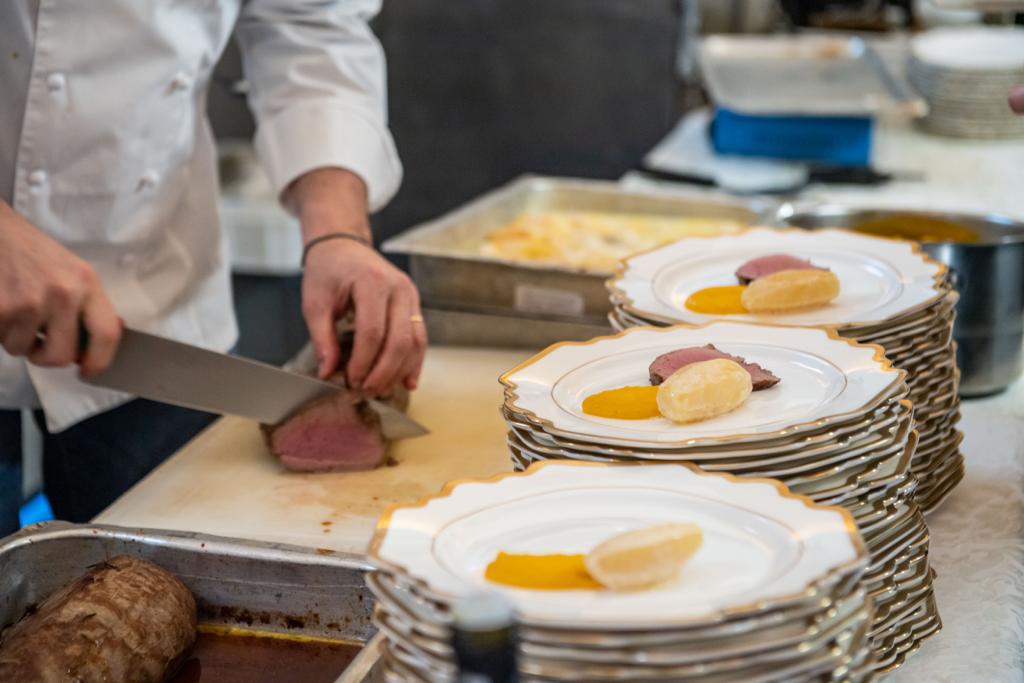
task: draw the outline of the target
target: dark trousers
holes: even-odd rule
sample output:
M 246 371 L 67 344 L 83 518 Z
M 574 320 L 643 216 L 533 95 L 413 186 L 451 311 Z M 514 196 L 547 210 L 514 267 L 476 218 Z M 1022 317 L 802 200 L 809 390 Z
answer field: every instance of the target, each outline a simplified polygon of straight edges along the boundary
M 83 421 L 58 434 L 50 434 L 46 429 L 41 411 L 34 415 L 43 432 L 43 456 L 44 490 L 58 519 L 74 522 L 88 522 L 215 419 L 215 415 L 141 399 L 137 399 Z M 17 530 L 21 493 L 21 425 L 19 412 L 0 410 L 0 538 Z

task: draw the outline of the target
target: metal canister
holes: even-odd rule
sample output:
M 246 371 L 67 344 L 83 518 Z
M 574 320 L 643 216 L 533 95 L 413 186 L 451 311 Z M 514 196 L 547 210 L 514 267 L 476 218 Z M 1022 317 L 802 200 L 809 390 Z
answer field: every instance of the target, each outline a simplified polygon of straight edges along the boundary
M 513 606 L 501 595 L 488 592 L 474 595 L 457 602 L 453 615 L 453 632 L 452 645 L 459 670 L 458 683 L 516 683 L 519 679 L 517 667 L 517 626 Z
M 965 228 L 975 237 L 970 241 L 922 241 L 924 252 L 951 267 L 960 295 L 954 332 L 958 347 L 958 361 L 961 371 L 961 395 L 980 396 L 1002 391 L 1024 371 L 1024 223 L 1000 215 L 948 213 L 896 209 L 853 208 L 836 205 L 819 205 L 807 208 L 784 206 L 777 217 L 780 224 L 810 229 L 828 227 L 853 228 L 886 219 L 894 221 L 904 217 L 943 221 Z

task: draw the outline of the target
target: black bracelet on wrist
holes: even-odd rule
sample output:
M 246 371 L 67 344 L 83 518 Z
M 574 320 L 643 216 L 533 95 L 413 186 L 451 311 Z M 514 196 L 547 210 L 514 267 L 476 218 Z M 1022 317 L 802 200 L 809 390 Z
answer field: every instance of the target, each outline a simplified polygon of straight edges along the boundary
M 337 232 L 326 234 L 313 239 L 304 246 L 300 265 L 304 268 L 310 250 L 316 245 L 323 242 L 336 239 L 344 239 L 351 240 L 372 248 L 373 246 L 371 241 L 361 236 L 349 233 Z

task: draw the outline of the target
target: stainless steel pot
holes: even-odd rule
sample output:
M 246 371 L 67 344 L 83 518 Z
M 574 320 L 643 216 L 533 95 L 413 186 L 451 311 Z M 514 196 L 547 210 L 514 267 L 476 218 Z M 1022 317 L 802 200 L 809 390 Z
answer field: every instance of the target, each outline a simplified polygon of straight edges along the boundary
M 958 363 L 962 371 L 960 391 L 965 396 L 979 396 L 1004 390 L 1024 370 L 1024 223 L 1002 216 L 879 209 L 850 208 L 837 205 L 820 205 L 809 207 L 784 205 L 777 215 L 779 224 L 811 229 L 826 227 L 853 227 L 862 222 L 878 218 L 911 215 L 947 220 L 973 229 L 980 237 L 975 243 L 927 242 L 922 246 L 929 255 L 949 265 L 954 274 L 961 297 L 958 305 L 954 336 L 958 343 Z

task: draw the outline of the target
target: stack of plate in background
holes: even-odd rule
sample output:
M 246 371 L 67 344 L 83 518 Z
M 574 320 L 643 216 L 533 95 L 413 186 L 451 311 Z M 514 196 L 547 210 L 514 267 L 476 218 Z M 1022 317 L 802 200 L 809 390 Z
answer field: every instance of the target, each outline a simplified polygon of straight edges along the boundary
M 877 612 L 869 633 L 882 671 L 901 664 L 906 654 L 939 626 L 933 601 L 927 527 L 913 496 L 917 483 L 910 470 L 917 442 L 904 372 L 893 369 L 876 347 L 857 344 L 826 330 L 719 322 L 697 327 L 639 328 L 583 343 L 565 343 L 549 348 L 500 378 L 505 388 L 504 416 L 510 427 L 509 446 L 517 469 L 545 460 L 642 463 L 691 463 L 708 472 L 726 472 L 745 477 L 771 477 L 820 504 L 843 506 L 854 516 L 872 556 L 864 581 Z M 708 344 L 759 365 L 782 379 L 775 387 L 753 393 L 739 409 L 725 415 L 692 424 L 677 424 L 661 417 L 642 420 L 619 420 L 590 416 L 582 410 L 583 399 L 600 391 L 649 383 L 649 366 L 661 353 Z M 911 626 L 924 613 L 932 617 L 923 627 Z
M 775 681 L 868 681 L 874 678 L 872 656 L 866 637 L 873 613 L 861 580 L 869 559 L 848 512 L 814 505 L 771 480 L 744 480 L 674 465 L 636 467 L 579 463 L 550 463 L 486 482 L 458 482 L 430 500 L 394 509 L 380 522 L 369 555 L 377 568 L 366 580 L 378 600 L 375 621 L 387 640 L 383 660 L 386 681 L 458 681 L 452 642 L 453 607 L 491 591 L 507 599 L 519 617 L 518 664 L 523 681 L 667 680 L 709 683 Z M 484 578 L 486 567 L 501 551 L 529 555 L 587 553 L 611 535 L 675 521 L 696 523 L 702 530 L 703 543 L 675 581 L 647 590 L 528 590 L 493 583 Z M 914 638 L 901 630 L 891 636 L 895 644 Z
M 972 27 L 968 28 L 946 28 L 933 30 L 913 38 L 908 66 L 908 78 L 929 104 L 929 114 L 921 120 L 923 127 L 930 132 L 947 136 L 990 139 L 1024 137 L 1024 118 L 1014 114 L 1008 106 L 1007 97 L 1011 88 L 1024 82 L 1024 28 Z
M 813 230 L 757 228 L 735 236 L 686 239 L 626 260 L 608 284 L 613 306 L 610 321 L 619 329 L 642 325 L 700 324 L 723 319 L 833 329 L 846 338 L 880 345 L 896 367 L 906 370 L 920 443 L 911 469 L 919 483 L 917 502 L 925 512 L 935 509 L 962 479 L 965 464 L 959 447 L 963 437 L 956 426 L 960 418 L 959 375 L 956 365 L 956 347 L 952 337 L 957 295 L 949 281 L 948 268 L 924 255 L 915 243 L 879 238 L 836 229 Z M 691 293 L 708 287 L 739 284 L 734 271 L 747 260 L 778 253 L 794 255 L 835 272 L 840 282 L 840 294 L 829 306 L 779 315 L 703 315 L 690 310 L 684 305 Z

